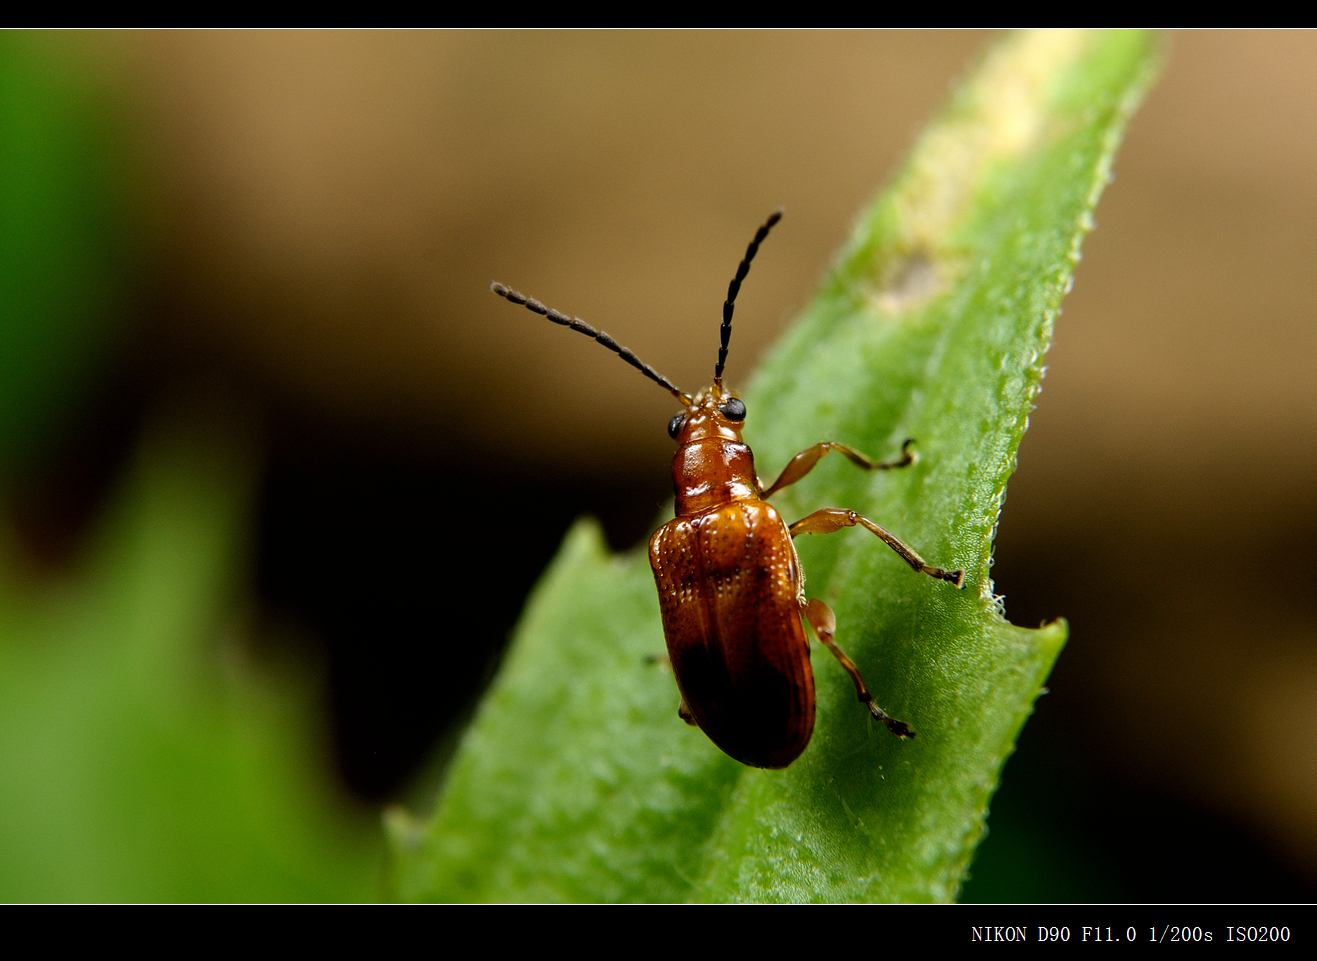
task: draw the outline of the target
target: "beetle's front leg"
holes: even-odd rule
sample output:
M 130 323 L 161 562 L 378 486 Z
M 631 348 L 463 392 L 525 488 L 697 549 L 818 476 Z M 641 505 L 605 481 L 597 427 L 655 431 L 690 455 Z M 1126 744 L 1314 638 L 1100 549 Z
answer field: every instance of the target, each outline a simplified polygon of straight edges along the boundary
M 842 454 L 853 463 L 865 470 L 889 470 L 912 465 L 918 457 L 910 449 L 915 440 L 908 439 L 903 442 L 900 457 L 891 461 L 875 462 L 847 446 L 834 442 L 822 442 L 797 454 L 788 464 L 776 481 L 760 495 L 765 499 L 775 492 L 798 481 L 808 474 L 827 453 L 834 450 Z
M 867 706 L 873 717 L 882 722 L 894 734 L 903 739 L 914 737 L 915 733 L 906 723 L 891 717 L 873 701 L 857 666 L 834 642 L 836 623 L 835 614 L 827 604 L 817 599 L 810 599 L 802 606 L 802 612 L 821 642 L 830 650 L 850 676 L 855 686 L 858 699 Z
M 793 538 L 801 534 L 827 534 L 858 525 L 862 526 L 881 539 L 908 563 L 916 571 L 953 584 L 958 588 L 963 587 L 963 570 L 950 571 L 927 564 L 921 556 L 897 537 L 866 518 L 853 511 L 837 508 L 825 508 L 814 512 L 791 525 L 789 530 Z

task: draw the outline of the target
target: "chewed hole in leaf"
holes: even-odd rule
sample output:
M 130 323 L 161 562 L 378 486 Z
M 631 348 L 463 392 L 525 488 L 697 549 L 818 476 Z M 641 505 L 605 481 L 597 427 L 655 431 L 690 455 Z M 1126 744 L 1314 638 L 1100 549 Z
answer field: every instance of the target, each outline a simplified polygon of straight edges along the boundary
M 945 289 L 945 283 L 938 265 L 929 257 L 921 253 L 916 253 L 900 260 L 886 272 L 889 276 L 882 290 L 874 298 L 881 309 L 889 313 L 900 313 L 920 307 L 932 300 Z

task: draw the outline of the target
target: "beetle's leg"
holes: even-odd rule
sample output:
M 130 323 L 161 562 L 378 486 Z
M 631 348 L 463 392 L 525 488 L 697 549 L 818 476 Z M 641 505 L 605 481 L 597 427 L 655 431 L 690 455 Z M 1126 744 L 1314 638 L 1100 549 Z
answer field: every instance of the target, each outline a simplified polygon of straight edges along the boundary
M 822 442 L 797 454 L 788 464 L 776 481 L 762 493 L 761 497 L 765 499 L 775 492 L 798 481 L 808 474 L 827 453 L 834 450 L 842 454 L 853 463 L 865 470 L 888 470 L 912 465 L 918 456 L 910 450 L 915 440 L 908 439 L 903 442 L 900 457 L 891 461 L 875 462 L 847 446 L 834 442 Z
M 827 604 L 817 599 L 808 599 L 801 609 L 819 639 L 832 653 L 851 677 L 859 700 L 866 705 L 874 718 L 882 722 L 894 734 L 903 739 L 914 737 L 915 733 L 907 724 L 886 714 L 873 700 L 856 665 L 834 642 L 836 623 L 835 614 Z
M 699 725 L 683 698 L 679 700 L 678 715 L 686 724 L 693 726 Z M 672 668 L 670 658 L 666 655 L 651 654 L 646 657 L 646 663 L 659 665 L 671 673 Z
M 825 508 L 814 512 L 791 525 L 789 529 L 792 537 L 802 534 L 827 534 L 858 525 L 862 526 L 881 539 L 908 563 L 916 571 L 951 583 L 958 588 L 963 587 L 963 570 L 950 571 L 927 564 L 921 556 L 897 537 L 866 518 L 853 511 L 837 508 Z

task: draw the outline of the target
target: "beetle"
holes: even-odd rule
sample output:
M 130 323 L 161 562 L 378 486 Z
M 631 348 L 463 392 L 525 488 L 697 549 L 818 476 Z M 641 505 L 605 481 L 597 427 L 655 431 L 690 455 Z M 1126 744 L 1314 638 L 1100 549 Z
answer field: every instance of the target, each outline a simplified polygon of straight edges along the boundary
M 916 736 L 908 724 L 887 714 L 872 697 L 856 664 L 835 644 L 836 618 L 827 603 L 804 595 L 805 578 L 793 541 L 800 534 L 828 534 L 859 525 L 879 538 L 917 572 L 962 588 L 964 572 L 932 566 L 899 538 L 851 509 L 822 508 L 789 525 L 767 498 L 805 477 L 826 454 L 835 451 L 863 470 L 886 471 L 914 464 L 913 440 L 906 440 L 897 458 L 878 462 L 839 442 L 823 441 L 797 454 L 770 486 L 757 477 L 752 451 L 741 437 L 747 410 L 743 400 L 722 385 L 735 300 L 761 243 L 783 215 L 780 208 L 758 229 L 736 271 L 723 306 L 720 346 L 712 386 L 694 395 L 686 394 L 606 333 L 496 282 L 490 285 L 493 293 L 594 339 L 674 395 L 684 408 L 669 421 L 668 432 L 678 445 L 672 464 L 676 516 L 652 535 L 648 552 L 659 597 L 669 660 L 680 691 L 679 717 L 700 727 L 721 750 L 749 767 L 784 769 L 805 751 L 815 723 L 815 693 L 805 621 L 851 677 L 859 701 L 900 740 Z

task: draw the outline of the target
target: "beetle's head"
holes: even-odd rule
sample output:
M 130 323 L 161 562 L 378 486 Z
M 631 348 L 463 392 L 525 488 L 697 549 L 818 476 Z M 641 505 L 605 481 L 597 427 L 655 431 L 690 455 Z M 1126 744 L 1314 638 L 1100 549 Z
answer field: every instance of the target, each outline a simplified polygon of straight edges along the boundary
M 674 416 L 669 423 L 668 429 L 671 437 L 682 445 L 708 438 L 719 438 L 740 441 L 742 427 L 747 413 L 745 404 L 735 394 L 717 387 L 712 387 L 695 395 L 688 407 Z

